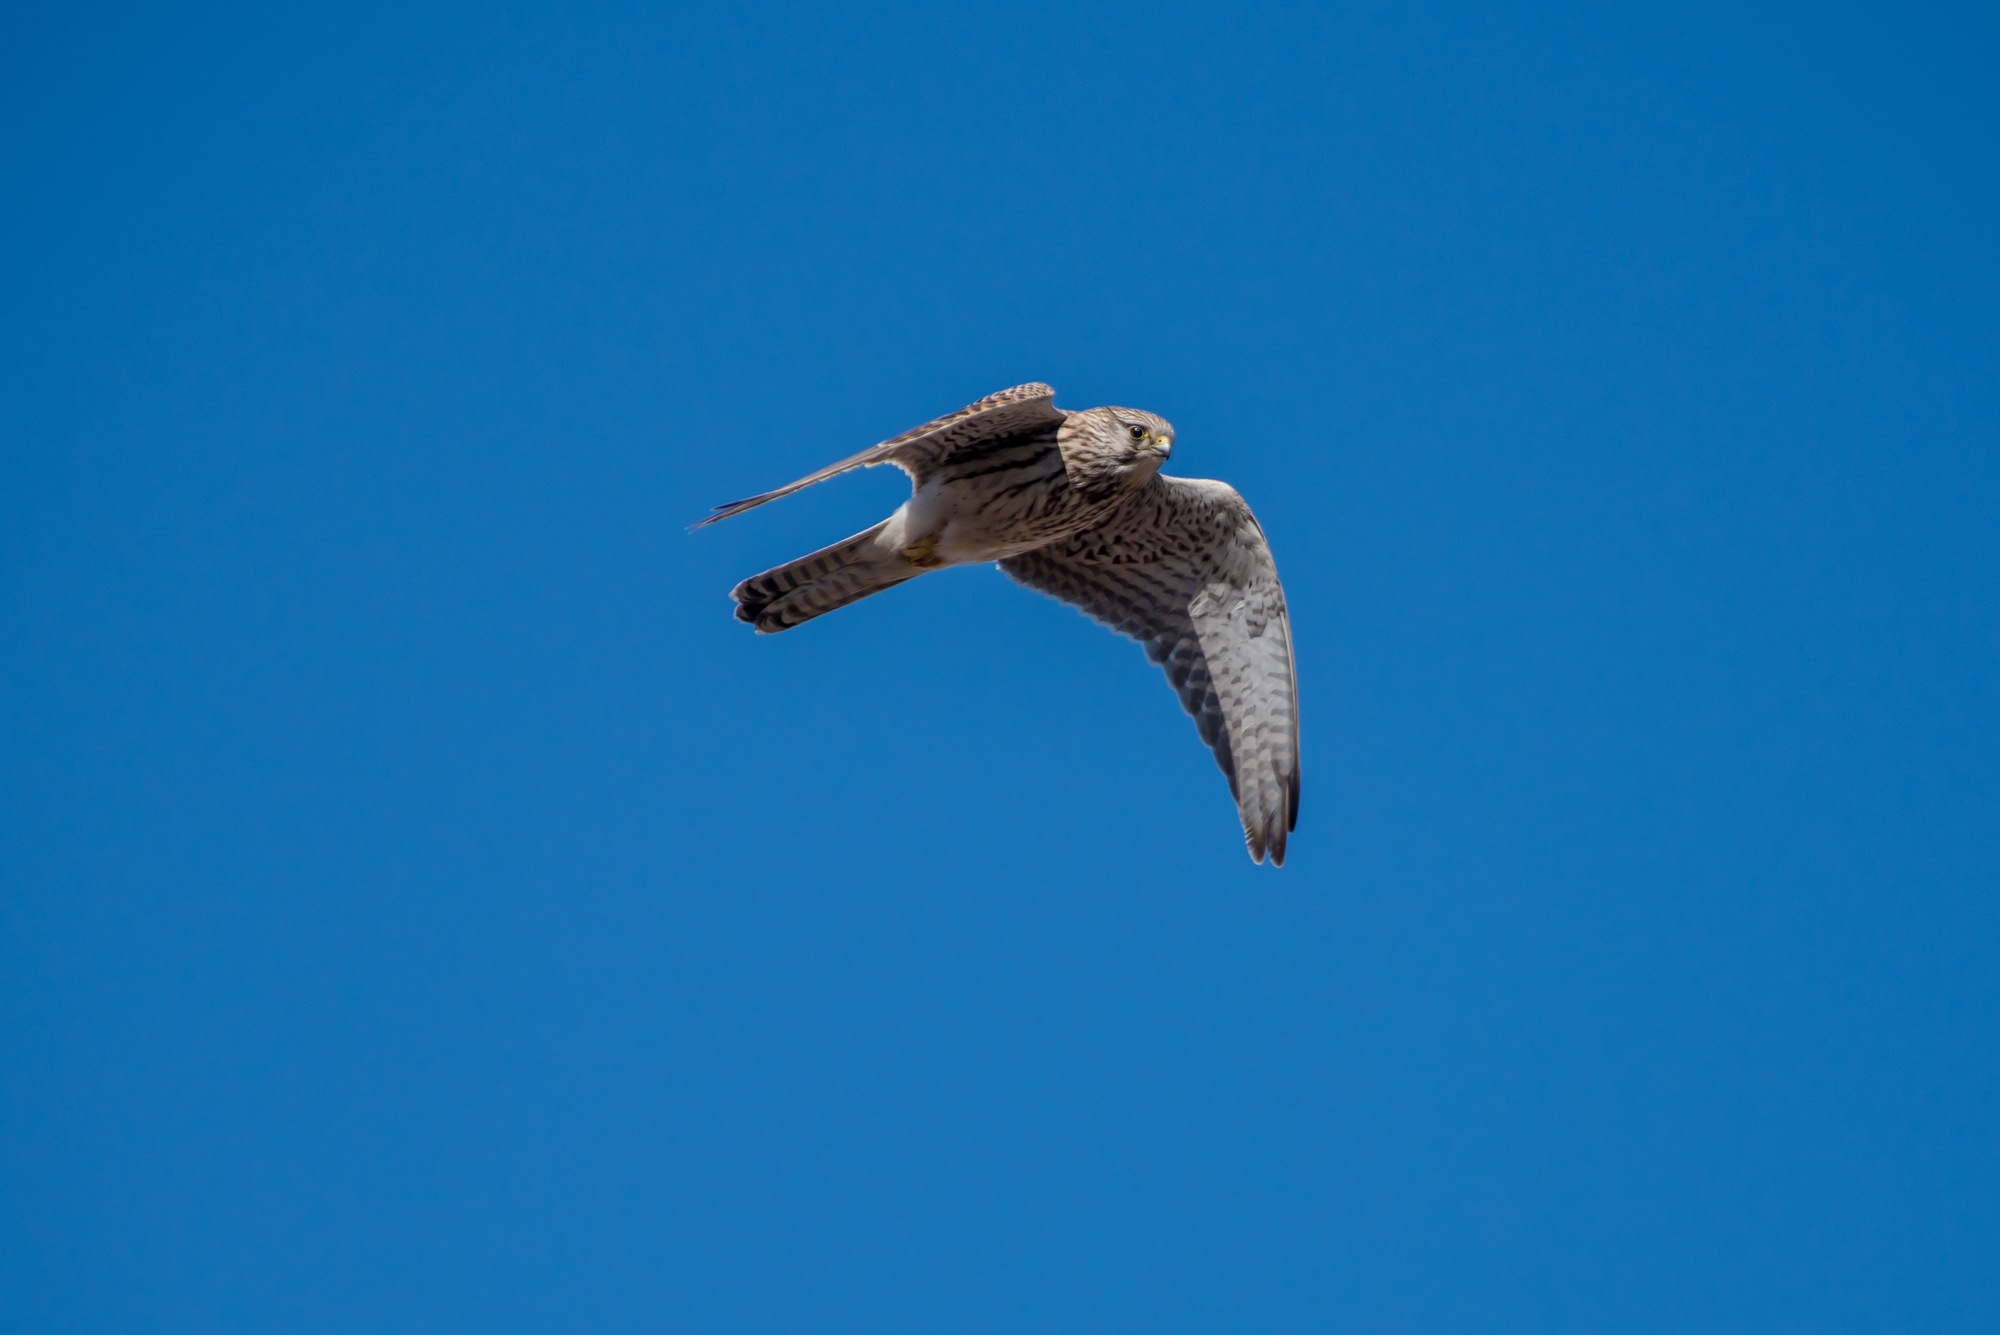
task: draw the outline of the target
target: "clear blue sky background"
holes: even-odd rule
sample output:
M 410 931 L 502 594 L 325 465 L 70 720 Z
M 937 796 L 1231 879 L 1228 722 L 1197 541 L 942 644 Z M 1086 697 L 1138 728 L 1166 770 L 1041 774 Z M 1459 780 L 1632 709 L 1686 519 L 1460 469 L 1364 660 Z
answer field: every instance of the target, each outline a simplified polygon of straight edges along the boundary
M 4 61 L 4 618 L 3 1325 L 22 1332 L 1990 1331 L 2000 1327 L 2000 404 L 1993 11 L 1988 6 L 868 6 L 21 12 Z M 859 474 L 695 536 L 686 522 L 997 388 L 1030 379 L 1172 419 L 1178 472 L 1232 481 L 1263 517 L 1291 597 L 1304 708 L 1304 816 L 1282 872 L 1250 865 L 1213 762 L 1140 650 L 984 568 L 948 572 L 765 640 L 729 619 L 734 580 L 874 522 L 904 491 L 897 474 Z

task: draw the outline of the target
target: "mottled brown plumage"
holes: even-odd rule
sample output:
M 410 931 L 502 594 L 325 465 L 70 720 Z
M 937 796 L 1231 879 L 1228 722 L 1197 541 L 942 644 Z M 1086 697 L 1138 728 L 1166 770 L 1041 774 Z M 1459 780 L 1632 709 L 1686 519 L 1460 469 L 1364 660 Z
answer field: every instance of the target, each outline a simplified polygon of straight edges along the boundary
M 1172 427 L 1154 414 L 1116 407 L 1063 413 L 1045 384 L 1026 384 L 991 396 L 769 493 L 719 507 L 702 524 L 726 518 L 854 468 L 893 463 L 913 478 L 913 496 L 888 519 L 849 539 L 744 581 L 733 592 L 737 618 L 773 634 L 934 569 L 993 560 L 1016 581 L 1070 603 L 1112 629 L 1141 641 L 1152 661 L 1162 666 L 1232 786 L 1252 859 L 1281 865 L 1298 810 L 1299 766 L 1295 673 L 1286 604 L 1263 532 L 1243 499 L 1224 483 L 1159 475 L 1173 443 Z

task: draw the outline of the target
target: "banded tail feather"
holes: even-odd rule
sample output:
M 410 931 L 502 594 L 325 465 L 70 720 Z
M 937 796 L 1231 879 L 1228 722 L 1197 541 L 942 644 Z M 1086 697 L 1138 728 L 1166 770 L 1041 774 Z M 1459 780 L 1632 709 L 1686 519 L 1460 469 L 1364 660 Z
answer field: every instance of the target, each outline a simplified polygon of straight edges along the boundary
M 887 525 L 887 519 L 862 533 L 743 581 L 732 591 L 738 620 L 754 625 L 759 633 L 779 633 L 915 577 L 922 572 L 897 555 L 881 552 L 874 541 Z

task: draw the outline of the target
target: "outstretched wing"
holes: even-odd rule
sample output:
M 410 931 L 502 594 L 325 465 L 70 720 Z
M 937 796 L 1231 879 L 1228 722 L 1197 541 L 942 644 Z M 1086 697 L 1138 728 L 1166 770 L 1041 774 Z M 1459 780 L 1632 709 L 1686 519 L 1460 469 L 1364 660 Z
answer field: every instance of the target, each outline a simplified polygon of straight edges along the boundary
M 1283 865 L 1287 834 L 1296 827 L 1300 784 L 1295 669 L 1285 600 L 1264 533 L 1241 496 L 1221 482 L 1157 477 L 1098 526 L 1062 541 L 998 563 L 1016 581 L 1072 604 L 1110 628 L 1142 642 L 1151 661 L 1162 666 L 1232 786 L 1252 860 Z
M 697 528 L 730 517 L 851 470 L 881 464 L 900 466 L 919 486 L 932 468 L 954 454 L 988 441 L 1026 434 L 1062 423 L 1066 415 L 1052 405 L 1055 391 L 1046 384 L 1028 383 L 992 394 L 962 409 L 919 426 L 771 492 L 717 506 L 712 514 L 690 527 Z

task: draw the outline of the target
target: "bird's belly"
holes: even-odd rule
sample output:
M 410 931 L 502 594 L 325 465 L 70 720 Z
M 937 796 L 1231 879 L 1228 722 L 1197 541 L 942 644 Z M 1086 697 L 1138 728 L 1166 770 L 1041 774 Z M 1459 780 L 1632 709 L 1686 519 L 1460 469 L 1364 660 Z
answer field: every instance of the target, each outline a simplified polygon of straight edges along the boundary
M 908 559 L 922 568 L 993 562 L 1035 549 L 1075 529 L 1083 515 L 1070 513 L 1076 508 L 1062 473 L 1060 458 L 1051 452 L 1048 457 L 989 474 L 932 483 L 918 489 L 897 515 L 895 540 Z
M 987 563 L 1002 560 L 1045 545 L 1047 539 L 1022 541 L 1018 536 L 1009 541 L 999 535 L 978 532 L 962 533 L 949 525 L 938 543 L 936 554 L 944 563 L 954 565 Z
M 997 515 L 990 510 L 962 509 L 947 516 L 937 530 L 936 556 L 948 564 L 976 564 L 1003 560 L 1040 547 L 1074 531 L 1084 517 L 1067 513 L 1051 514 Z

